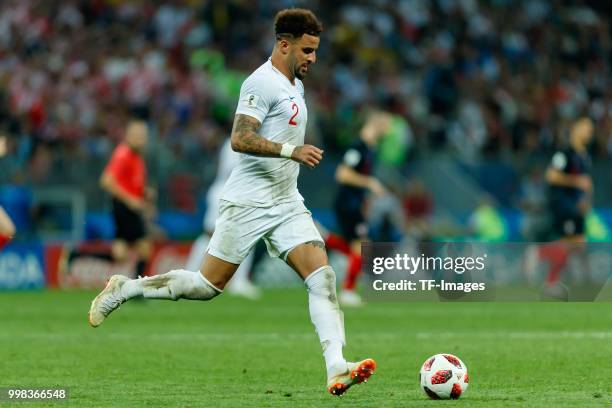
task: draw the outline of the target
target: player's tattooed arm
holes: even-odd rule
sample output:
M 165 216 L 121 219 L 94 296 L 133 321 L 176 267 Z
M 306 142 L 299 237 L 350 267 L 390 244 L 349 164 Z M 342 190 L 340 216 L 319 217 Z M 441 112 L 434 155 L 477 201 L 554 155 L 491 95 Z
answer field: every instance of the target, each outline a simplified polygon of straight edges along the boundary
M 261 125 L 258 120 L 248 115 L 238 114 L 235 117 L 231 137 L 232 150 L 246 154 L 263 157 L 280 157 L 282 144 L 270 141 L 257 133 Z M 323 151 L 312 145 L 304 145 L 295 147 L 291 159 L 299 163 L 312 168 L 316 167 L 322 159 Z
M 281 151 L 282 145 L 268 140 L 257 133 L 261 125 L 258 120 L 248 115 L 241 114 L 237 114 L 234 119 L 231 137 L 231 145 L 233 150 L 242 153 L 256 156 L 267 157 L 279 157 Z

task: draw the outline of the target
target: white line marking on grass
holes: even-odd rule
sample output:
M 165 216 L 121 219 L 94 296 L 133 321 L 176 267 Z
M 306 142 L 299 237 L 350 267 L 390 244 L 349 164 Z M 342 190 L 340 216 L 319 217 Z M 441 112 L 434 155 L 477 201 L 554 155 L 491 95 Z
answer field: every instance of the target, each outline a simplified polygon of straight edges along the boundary
M 527 339 L 557 339 L 562 338 L 581 339 L 585 338 L 594 339 L 608 339 L 612 338 L 612 332 L 561 331 L 561 332 L 550 331 L 544 332 L 531 331 L 519 332 L 508 332 L 500 331 L 498 332 L 475 332 L 471 333 L 465 332 L 443 332 L 439 333 L 427 332 L 420 332 L 416 334 L 417 338 L 423 339 L 436 337 L 451 338 L 471 337 L 486 338 Z
M 363 334 L 355 333 L 350 335 L 350 339 L 403 338 L 431 339 L 436 338 L 491 338 L 544 340 L 555 339 L 612 339 L 612 332 L 568 331 L 525 331 L 521 332 L 515 331 L 498 331 L 494 332 L 404 332 L 400 333 L 384 332 Z M 146 333 L 104 333 L 94 334 L 100 339 L 132 339 L 136 337 L 152 340 L 178 341 L 193 340 L 223 341 L 240 339 L 250 341 L 299 340 L 316 340 L 316 333 L 285 333 L 279 332 L 259 333 Z M 50 333 L 34 332 L 17 334 L 4 332 L 0 334 L 0 339 L 4 340 L 9 339 L 71 339 L 80 340 L 91 337 L 91 334 L 75 333 Z

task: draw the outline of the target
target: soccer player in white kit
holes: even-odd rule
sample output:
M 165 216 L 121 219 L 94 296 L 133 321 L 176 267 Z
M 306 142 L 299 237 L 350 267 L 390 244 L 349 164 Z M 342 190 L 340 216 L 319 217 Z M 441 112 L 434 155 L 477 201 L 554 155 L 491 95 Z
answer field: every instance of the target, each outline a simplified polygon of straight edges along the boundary
M 293 8 L 280 11 L 275 18 L 276 42 L 270 59 L 250 75 L 242 85 L 231 137 L 232 148 L 242 154 L 240 163 L 233 171 L 225 186 L 214 233 L 199 273 L 183 270 L 174 270 L 158 276 L 132 280 L 120 275 L 112 276 L 106 287 L 92 302 L 88 321 L 96 328 L 109 314 L 125 301 L 138 296 L 147 298 L 209 300 L 220 294 L 244 258 L 259 239 L 263 239 L 270 255 L 280 257 L 303 278 L 308 291 L 310 317 L 321 342 L 327 370 L 327 390 L 334 395 L 341 395 L 351 386 L 368 380 L 377 365 L 371 358 L 353 364 L 345 360 L 342 351 L 345 341 L 343 316 L 337 301 L 335 273 L 329 264 L 323 241 L 297 189 L 297 180 L 300 164 L 313 168 L 322 160 L 323 151 L 312 145 L 304 145 L 307 114 L 302 81 L 315 60 L 322 25 L 311 11 Z

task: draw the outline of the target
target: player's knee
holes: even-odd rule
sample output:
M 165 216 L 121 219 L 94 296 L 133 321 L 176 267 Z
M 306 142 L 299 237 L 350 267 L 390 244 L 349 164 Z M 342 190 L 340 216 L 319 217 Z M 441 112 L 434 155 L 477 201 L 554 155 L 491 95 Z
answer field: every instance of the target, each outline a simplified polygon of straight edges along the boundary
M 322 268 L 327 266 L 331 269 L 329 265 L 329 260 L 325 248 L 325 244 L 321 241 L 312 241 L 301 245 L 293 251 L 290 254 L 289 260 L 298 273 L 302 276 L 308 276 L 313 273 L 312 271 L 318 271 Z
M 329 265 L 329 259 L 326 251 L 323 251 L 318 260 L 319 265 L 320 264 Z

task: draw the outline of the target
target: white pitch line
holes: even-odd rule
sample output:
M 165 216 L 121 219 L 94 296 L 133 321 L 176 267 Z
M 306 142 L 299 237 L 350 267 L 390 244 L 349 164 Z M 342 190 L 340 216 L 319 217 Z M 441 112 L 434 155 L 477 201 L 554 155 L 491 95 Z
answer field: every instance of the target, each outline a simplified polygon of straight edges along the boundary
M 509 332 L 501 331 L 494 332 L 423 332 L 405 333 L 379 332 L 374 335 L 354 333 L 349 335 L 351 339 L 361 339 L 382 338 L 391 339 L 398 338 L 405 339 L 410 338 L 423 339 L 442 338 L 447 339 L 451 338 L 524 339 L 557 339 L 561 338 L 572 339 L 612 339 L 612 332 L 591 331 L 548 331 L 544 332 L 536 331 L 513 331 Z M 197 340 L 220 341 L 241 339 L 251 341 L 260 341 L 316 339 L 315 333 L 293 333 L 271 332 L 269 333 L 152 333 L 148 334 L 138 333 L 102 333 L 93 335 L 101 340 L 106 339 L 114 339 L 119 340 L 123 339 L 144 338 L 151 340 L 164 340 L 168 341 Z M 71 339 L 80 340 L 86 338 L 90 338 L 91 334 L 63 333 L 45 333 L 37 332 L 14 334 L 5 332 L 0 334 L 0 340 L 13 339 Z
M 556 332 L 552 331 L 542 332 L 507 332 L 502 331 L 498 332 L 478 332 L 474 333 L 462 332 L 443 332 L 439 333 L 425 332 L 416 333 L 417 338 L 423 339 L 439 337 L 448 338 L 474 337 L 483 338 L 526 339 L 557 339 L 561 338 L 582 339 L 588 338 L 591 339 L 608 339 L 612 338 L 612 332 L 599 332 L 577 331 L 568 331 Z

